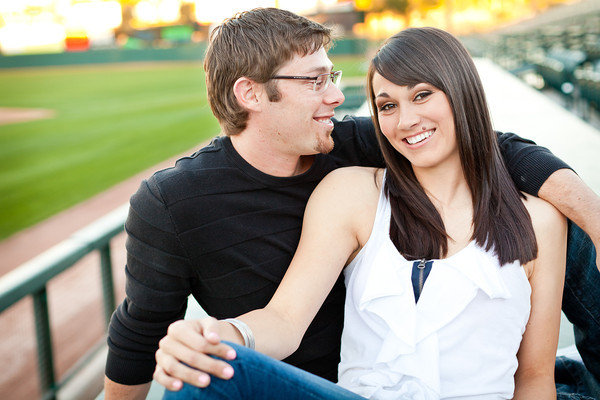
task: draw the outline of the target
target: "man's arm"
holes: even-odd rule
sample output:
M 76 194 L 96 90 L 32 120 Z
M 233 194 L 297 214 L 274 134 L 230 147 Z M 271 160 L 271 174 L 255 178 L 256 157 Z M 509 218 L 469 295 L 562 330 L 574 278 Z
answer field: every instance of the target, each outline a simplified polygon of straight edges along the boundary
M 108 331 L 108 343 L 109 349 L 106 366 L 105 395 L 106 400 L 120 399 L 145 398 L 155 367 L 155 353 L 159 341 L 166 334 L 169 325 L 184 316 L 190 291 L 190 282 L 193 278 L 190 271 L 189 260 L 185 255 L 167 208 L 162 200 L 152 177 L 148 182 L 143 182 L 136 193 L 131 199 L 131 205 L 125 226 L 127 234 L 126 298 L 113 314 Z
M 141 400 L 145 399 L 152 383 L 148 383 L 137 385 L 125 385 L 117 383 L 111 380 L 107 377 L 105 377 L 104 385 L 105 397 L 106 400 L 115 399 Z
M 600 197 L 579 178 L 579 176 L 569 169 L 560 169 L 552 174 L 541 187 L 537 195 L 552 204 L 564 215 L 575 223 L 589 235 L 597 251 L 596 266 L 600 270 L 600 239 Z
M 537 145 L 532 141 L 520 137 L 512 133 L 503 133 L 497 132 L 499 145 L 506 165 L 513 180 L 518 189 L 534 196 L 539 197 L 547 201 L 580 227 L 589 235 L 597 250 L 600 243 L 600 199 L 571 169 L 566 163 L 555 156 L 547 149 Z M 600 257 L 597 256 L 596 265 L 600 269 Z

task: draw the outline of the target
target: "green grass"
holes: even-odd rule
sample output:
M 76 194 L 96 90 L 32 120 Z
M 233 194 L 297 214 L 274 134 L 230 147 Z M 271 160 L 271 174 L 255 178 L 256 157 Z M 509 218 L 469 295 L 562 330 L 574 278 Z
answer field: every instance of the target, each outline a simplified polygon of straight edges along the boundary
M 185 151 L 219 132 L 218 124 L 212 115 L 206 101 L 204 78 L 200 65 L 188 63 L 173 64 L 133 65 L 94 67 L 77 67 L 0 71 L 0 107 L 46 108 L 55 110 L 57 117 L 50 119 L 0 126 L 0 238 L 4 238 L 21 229 L 34 224 L 95 194 L 171 156 Z
M 364 80 L 366 73 L 368 69 L 368 60 L 361 56 L 338 56 L 332 57 L 332 61 L 334 64 L 334 69 L 343 71 L 342 81 L 345 78 L 353 78 L 360 79 Z
M 203 71 L 199 63 L 121 64 L 120 65 L 0 70 L 0 107 L 45 108 L 56 111 L 55 118 L 0 126 L 0 239 L 43 220 L 92 196 L 174 155 L 181 153 L 218 134 L 219 127 L 207 104 Z M 366 71 L 361 57 L 343 57 L 333 59 L 336 68 L 344 69 L 344 77 L 362 77 Z

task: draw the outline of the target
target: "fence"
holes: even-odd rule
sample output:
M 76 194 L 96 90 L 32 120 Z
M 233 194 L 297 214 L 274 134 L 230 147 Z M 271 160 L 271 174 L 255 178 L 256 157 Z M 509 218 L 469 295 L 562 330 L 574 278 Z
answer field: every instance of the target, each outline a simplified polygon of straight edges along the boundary
M 71 267 L 79 260 L 89 253 L 99 251 L 102 282 L 103 303 L 105 318 L 107 325 L 115 306 L 115 298 L 113 282 L 110 243 L 111 239 L 123 231 L 128 207 L 124 205 L 103 217 L 92 224 L 74 233 L 71 237 L 0 278 L 0 314 L 25 296 L 32 295 L 33 301 L 38 359 L 38 368 L 43 399 L 54 400 L 59 389 L 91 360 L 100 347 L 98 346 L 82 357 L 60 382 L 56 382 L 47 299 L 47 282 Z

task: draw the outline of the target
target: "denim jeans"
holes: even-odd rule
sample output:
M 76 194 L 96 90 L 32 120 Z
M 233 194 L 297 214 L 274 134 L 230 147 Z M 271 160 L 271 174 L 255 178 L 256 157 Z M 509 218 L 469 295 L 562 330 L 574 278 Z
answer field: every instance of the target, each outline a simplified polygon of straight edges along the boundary
M 584 364 L 592 377 L 591 396 L 600 398 L 599 386 L 600 378 L 600 273 L 596 266 L 596 251 L 590 237 L 573 223 L 569 221 L 566 274 L 562 308 L 566 316 L 574 326 L 575 342 Z
M 187 384 L 178 392 L 165 391 L 164 400 L 200 399 L 204 400 L 229 399 L 294 400 L 364 400 L 364 398 L 340 387 L 329 381 L 282 362 L 235 344 L 229 343 L 237 352 L 236 360 L 228 361 L 234 369 L 234 378 L 227 380 L 211 377 L 211 384 L 206 388 L 198 388 Z
M 581 361 L 565 357 L 557 357 L 555 364 L 555 378 L 557 394 L 557 400 L 589 400 L 598 399 L 598 393 L 600 393 L 600 388 L 595 380 L 585 366 Z
M 569 220 L 566 276 L 563 297 L 563 311 L 574 327 L 576 345 L 584 363 L 564 357 L 558 357 L 555 366 L 555 375 L 558 400 L 577 400 L 600 399 L 600 327 L 600 273 L 595 265 L 596 251 L 589 236 Z M 364 399 L 359 396 L 341 388 L 333 383 L 281 362 L 233 344 L 239 357 L 231 363 L 235 371 L 235 379 L 227 381 L 212 377 L 209 388 L 201 389 L 186 384 L 179 392 L 165 392 L 164 400 L 191 399 L 283 399 L 287 400 L 304 399 Z
M 223 380 L 212 376 L 210 385 L 206 388 L 199 388 L 186 384 L 180 391 L 174 392 L 166 390 L 162 400 L 223 400 L 227 399 L 296 400 L 364 400 L 364 398 L 342 388 L 329 381 L 236 344 L 228 343 L 236 350 L 237 356 L 235 360 L 229 362 L 234 368 L 234 377 L 230 380 Z M 556 376 L 557 400 L 593 400 L 598 398 L 592 396 L 590 390 L 595 384 L 592 377 L 580 361 L 564 357 L 558 357 L 556 361 Z

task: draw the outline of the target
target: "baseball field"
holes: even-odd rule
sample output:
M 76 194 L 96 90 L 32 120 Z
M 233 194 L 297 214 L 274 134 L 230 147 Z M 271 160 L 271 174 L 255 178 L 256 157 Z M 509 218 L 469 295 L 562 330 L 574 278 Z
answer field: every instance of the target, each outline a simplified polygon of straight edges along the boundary
M 201 63 L 179 62 L 172 63 L 116 64 L 97 66 L 73 66 L 0 70 L 0 240 L 72 206 L 169 157 L 187 150 L 219 133 L 219 127 L 207 103 Z M 333 59 L 336 69 L 343 69 L 345 77 L 356 77 L 365 75 L 361 56 L 345 56 Z

